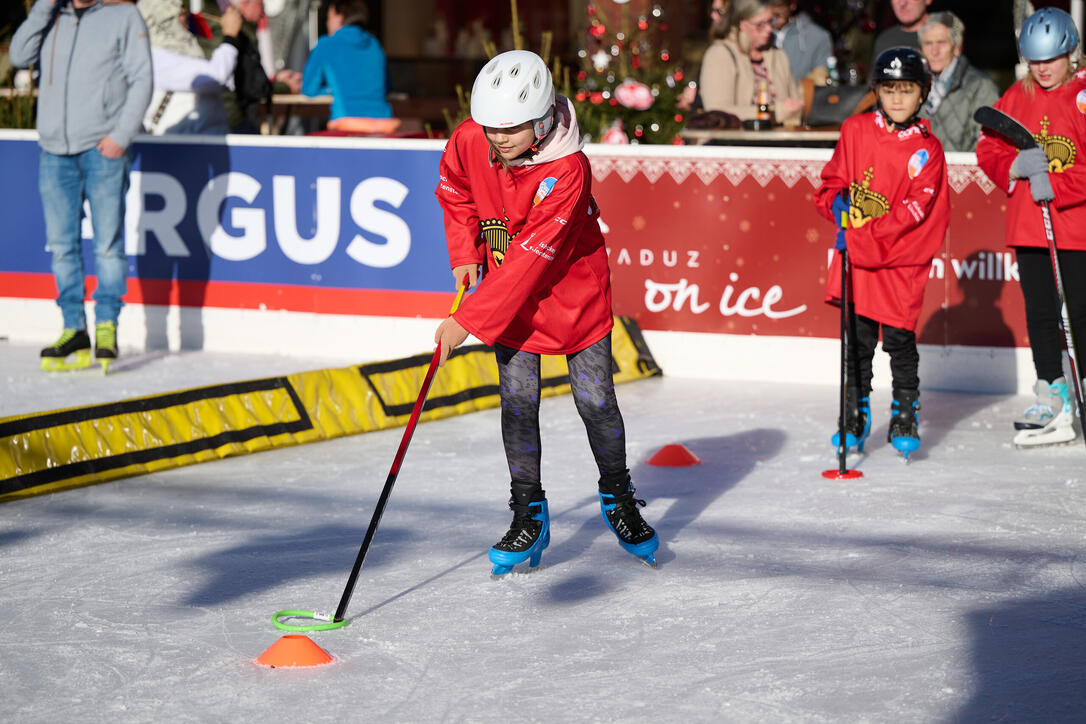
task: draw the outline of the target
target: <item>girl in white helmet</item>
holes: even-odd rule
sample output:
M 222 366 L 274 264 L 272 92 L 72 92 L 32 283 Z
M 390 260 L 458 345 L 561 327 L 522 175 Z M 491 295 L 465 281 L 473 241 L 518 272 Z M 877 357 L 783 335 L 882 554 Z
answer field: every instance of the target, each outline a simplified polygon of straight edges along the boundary
M 976 148 L 978 164 L 995 185 L 1008 194 L 1006 218 L 1006 243 L 1015 250 L 1026 315 L 1026 325 L 1037 378 L 1034 403 L 1015 421 L 1015 445 L 1025 447 L 1065 442 L 1075 439 L 1073 401 L 1062 366 L 1062 337 L 1059 327 L 1060 312 L 1052 264 L 1040 204 L 1048 201 L 1072 328 L 1077 335 L 1079 350 L 1086 337 L 1086 214 L 1086 171 L 1077 152 L 1086 147 L 1086 75 L 1079 68 L 1079 35 L 1071 16 L 1058 8 L 1043 8 L 1026 19 L 1017 41 L 1020 52 L 1029 64 L 1029 74 L 1008 89 L 994 106 L 1021 123 L 1034 135 L 1041 147 L 1018 151 L 1008 140 L 985 130 Z
M 488 62 L 476 78 L 471 95 L 471 116 L 454 130 L 443 153 L 437 196 L 443 208 L 451 269 L 458 288 L 465 279 L 476 289 L 434 333 L 444 362 L 449 351 L 461 344 L 469 333 L 495 348 L 500 383 L 502 435 L 511 479 L 512 525 L 489 554 L 495 576 L 507 573 L 522 561 L 536 567 L 550 539 L 547 503 L 540 476 L 541 447 L 539 425 L 540 354 L 566 354 L 574 400 L 584 423 L 600 476 L 598 486 L 603 516 L 625 550 L 653 565 L 658 542 L 655 531 L 641 518 L 626 462 L 624 425 L 614 392 L 610 335 L 613 324 L 609 267 L 597 209 L 591 194 L 591 169 L 584 153 L 573 106 L 566 98 L 554 94 L 550 72 L 541 58 L 530 51 L 516 50 L 500 54 Z

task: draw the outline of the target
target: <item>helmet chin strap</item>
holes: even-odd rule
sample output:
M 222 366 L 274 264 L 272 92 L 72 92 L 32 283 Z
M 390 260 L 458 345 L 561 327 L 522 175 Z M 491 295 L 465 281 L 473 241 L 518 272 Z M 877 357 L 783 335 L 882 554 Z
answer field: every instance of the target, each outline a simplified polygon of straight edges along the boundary
M 550 134 L 553 129 L 555 124 L 556 110 L 555 106 L 552 106 L 549 114 L 539 118 L 534 122 L 533 127 L 535 137 L 535 141 L 530 148 L 533 153 L 537 152 L 540 145 Z
M 892 120 L 883 108 L 880 101 L 877 101 L 876 110 L 881 114 L 888 127 L 894 130 L 902 131 L 906 130 L 919 123 L 921 118 L 920 114 L 924 101 L 922 101 L 913 115 L 902 124 L 899 124 Z M 927 133 L 921 125 L 921 132 L 927 137 Z

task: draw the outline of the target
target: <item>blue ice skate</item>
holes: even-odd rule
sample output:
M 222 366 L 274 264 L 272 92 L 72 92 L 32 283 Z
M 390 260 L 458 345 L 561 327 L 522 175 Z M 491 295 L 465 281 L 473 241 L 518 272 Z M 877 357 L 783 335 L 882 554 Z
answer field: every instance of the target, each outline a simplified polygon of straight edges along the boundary
M 862 454 L 864 445 L 870 434 L 871 428 L 870 402 L 868 396 L 859 399 L 857 410 L 849 410 L 846 421 L 846 452 L 854 447 Z M 840 430 L 831 437 L 831 443 L 836 450 L 840 447 Z
M 888 432 L 888 440 L 896 450 L 903 454 L 904 460 L 908 462 L 910 454 L 920 448 L 920 441 L 918 433 L 918 412 L 920 408 L 917 390 L 895 390 L 892 404 L 890 425 Z
M 646 501 L 635 498 L 635 490 L 630 482 L 628 471 L 617 475 L 602 476 L 599 483 L 599 493 L 602 516 L 624 549 L 655 569 L 656 565 L 654 553 L 659 547 L 658 537 L 654 529 L 643 519 L 638 510 L 638 506 L 646 506 Z
M 509 529 L 503 538 L 489 550 L 489 559 L 493 565 L 492 576 L 500 576 L 510 573 L 515 566 L 527 560 L 531 569 L 539 565 L 543 551 L 550 543 L 548 505 L 545 498 L 531 501 L 530 497 L 543 497 L 540 489 L 536 495 L 522 495 L 514 484 L 514 494 L 509 506 L 514 513 L 514 517 Z M 517 498 L 525 499 L 531 502 L 519 503 Z

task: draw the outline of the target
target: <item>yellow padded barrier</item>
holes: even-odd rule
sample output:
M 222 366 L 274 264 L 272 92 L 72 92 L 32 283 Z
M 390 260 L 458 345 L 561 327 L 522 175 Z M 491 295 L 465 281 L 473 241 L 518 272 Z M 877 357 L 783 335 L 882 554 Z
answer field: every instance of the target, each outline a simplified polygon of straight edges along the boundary
M 0 419 L 0 502 L 253 452 L 406 425 L 433 354 L 429 353 L 404 359 L 209 386 L 107 403 Z M 434 379 L 420 422 L 447 417 L 499 406 L 497 371 L 491 349 L 481 344 L 456 349 Z M 616 383 L 661 374 L 634 320 L 617 316 L 611 343 Z M 568 373 L 564 357 L 544 357 L 542 363 L 542 395 L 548 396 L 568 393 Z

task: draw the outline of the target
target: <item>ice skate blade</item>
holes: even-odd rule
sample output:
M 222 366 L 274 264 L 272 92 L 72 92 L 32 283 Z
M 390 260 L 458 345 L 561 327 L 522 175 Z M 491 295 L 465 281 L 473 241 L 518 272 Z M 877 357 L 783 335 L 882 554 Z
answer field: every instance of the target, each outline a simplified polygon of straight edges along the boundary
M 897 451 L 901 453 L 905 462 L 908 463 L 910 453 L 915 452 L 920 446 L 920 442 L 919 438 L 908 436 L 897 436 L 891 440 L 891 444 Z
M 856 453 L 863 454 L 865 445 L 869 435 L 866 431 L 858 440 L 852 433 L 846 433 L 846 454 Z M 839 452 L 840 448 L 839 441 L 840 437 L 839 433 L 835 433 L 831 438 L 831 445 L 835 451 Z
M 1077 437 L 1073 429 L 1057 429 L 1044 434 L 1038 431 L 1023 431 L 1014 437 L 1014 444 L 1017 449 L 1029 449 L 1062 446 L 1075 441 Z M 1026 435 L 1025 432 L 1032 432 L 1037 434 Z
M 508 566 L 494 565 L 490 574 L 491 580 L 496 581 L 517 577 L 528 575 L 545 567 L 538 564 L 534 566 L 522 566 L 518 568 L 517 566 Z
M 1044 447 L 1063 444 L 1074 441 L 1077 437 L 1077 432 L 1069 412 L 1061 412 L 1054 421 L 1042 428 L 1020 430 L 1015 436 L 1013 440 L 1015 446 L 1021 449 L 1037 447 Z
M 638 556 L 639 560 L 645 565 L 653 569 L 657 569 L 658 567 L 654 554 L 651 553 L 645 556 Z
M 70 354 L 69 358 L 45 357 L 41 358 L 41 370 L 49 372 L 57 372 L 76 371 L 89 368 L 92 364 L 89 350 L 81 350 L 74 353 L 74 358 Z

